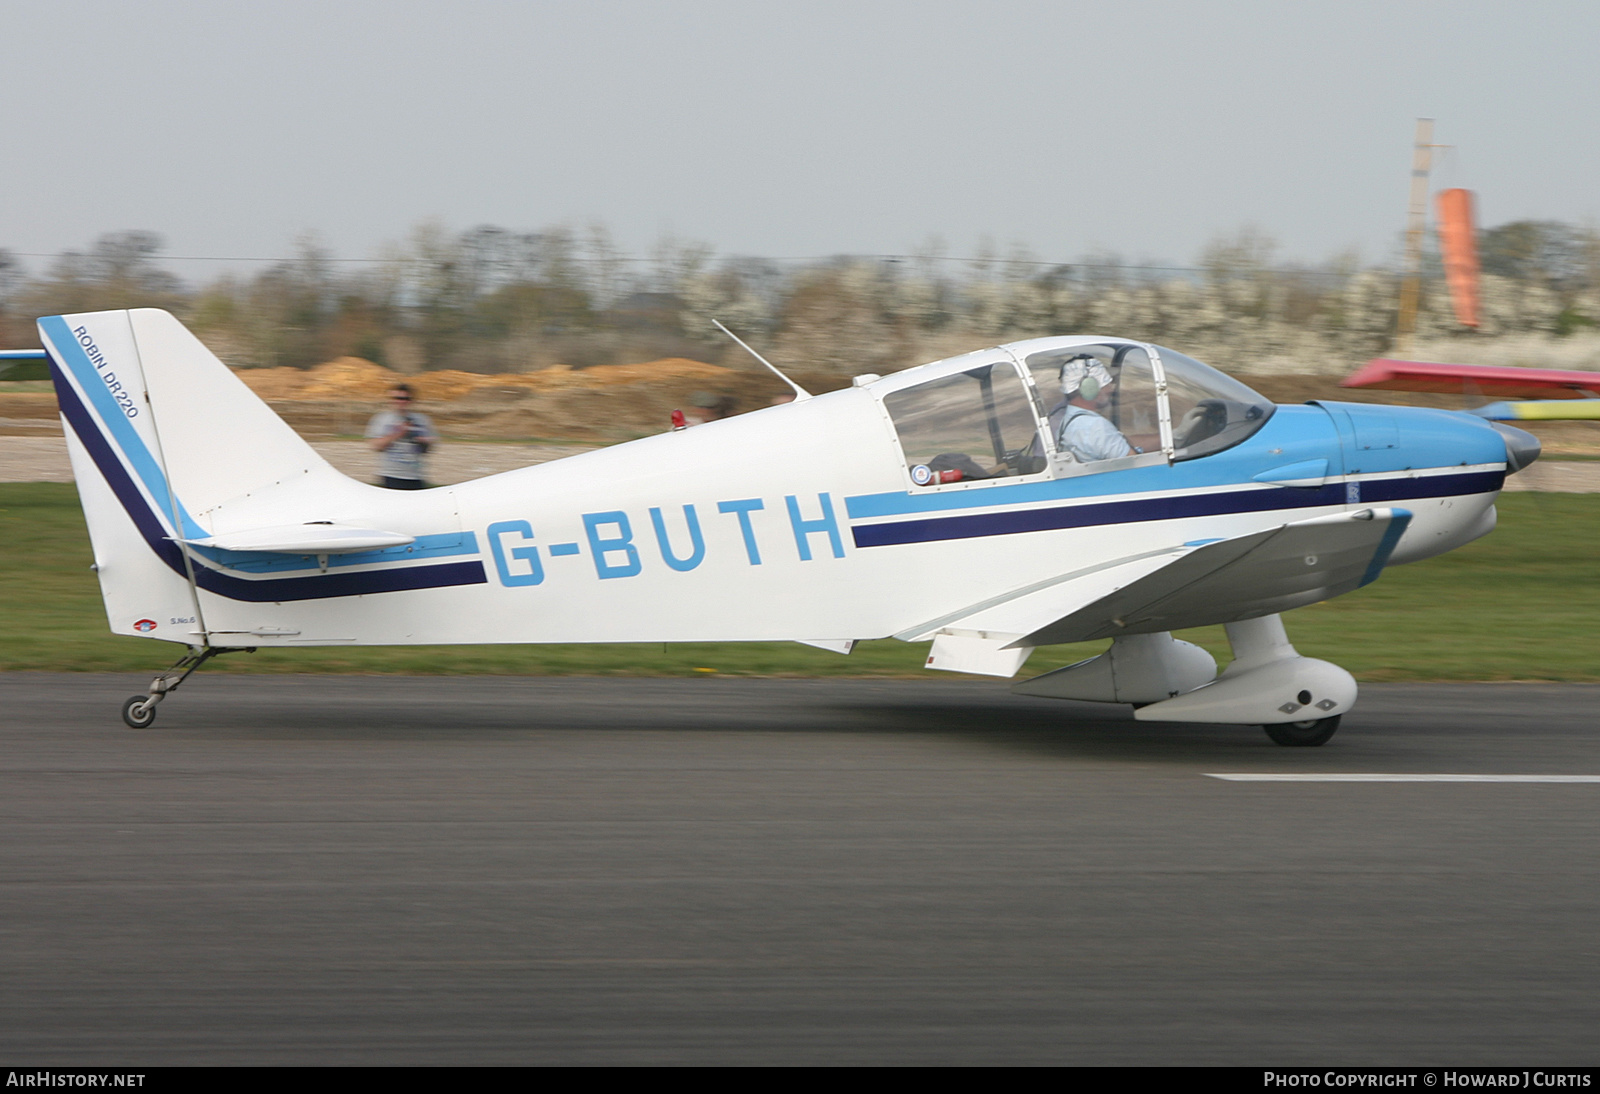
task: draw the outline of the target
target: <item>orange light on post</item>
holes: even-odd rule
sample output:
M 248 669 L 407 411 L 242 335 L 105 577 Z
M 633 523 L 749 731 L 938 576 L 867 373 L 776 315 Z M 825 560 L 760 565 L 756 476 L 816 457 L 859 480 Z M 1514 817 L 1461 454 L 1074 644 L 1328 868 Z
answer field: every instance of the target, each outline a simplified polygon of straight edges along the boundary
M 1474 328 L 1479 327 L 1479 262 L 1476 247 L 1472 191 L 1457 188 L 1441 191 L 1437 196 L 1438 228 L 1447 280 L 1456 317 L 1463 326 Z

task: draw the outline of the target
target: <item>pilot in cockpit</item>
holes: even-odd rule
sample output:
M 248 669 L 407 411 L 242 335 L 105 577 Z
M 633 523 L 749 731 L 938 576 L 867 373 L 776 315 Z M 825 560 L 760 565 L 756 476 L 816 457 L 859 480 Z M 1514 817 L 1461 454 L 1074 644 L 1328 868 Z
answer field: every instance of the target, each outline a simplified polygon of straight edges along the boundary
M 1061 372 L 1061 388 L 1067 402 L 1050 416 L 1053 420 L 1060 414 L 1056 432 L 1058 450 L 1072 455 L 1079 462 L 1092 462 L 1131 455 L 1133 450 L 1126 438 L 1103 414 L 1111 408 L 1115 382 L 1105 365 L 1090 355 L 1081 355 L 1064 362 Z

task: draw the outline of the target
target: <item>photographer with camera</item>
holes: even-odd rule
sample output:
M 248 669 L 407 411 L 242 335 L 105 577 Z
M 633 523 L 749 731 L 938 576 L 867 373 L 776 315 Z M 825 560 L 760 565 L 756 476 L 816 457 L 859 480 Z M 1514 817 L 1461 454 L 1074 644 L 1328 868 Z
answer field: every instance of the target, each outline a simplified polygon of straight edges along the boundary
M 407 384 L 396 384 L 388 391 L 389 409 L 379 412 L 370 421 L 365 434 L 370 446 L 380 454 L 379 467 L 380 485 L 386 488 L 414 490 L 424 488 L 422 457 L 439 439 L 428 416 L 409 409 L 414 395 Z

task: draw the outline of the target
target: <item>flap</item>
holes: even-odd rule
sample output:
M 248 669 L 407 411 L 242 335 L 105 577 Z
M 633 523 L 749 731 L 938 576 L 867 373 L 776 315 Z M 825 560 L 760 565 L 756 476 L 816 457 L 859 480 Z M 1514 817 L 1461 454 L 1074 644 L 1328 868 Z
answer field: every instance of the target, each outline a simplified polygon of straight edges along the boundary
M 970 632 L 941 632 L 935 637 L 925 664 L 925 668 L 1002 677 L 1013 677 L 1032 651 L 1032 647 L 1016 648 L 1006 644 L 1005 638 L 996 638 Z
M 410 545 L 415 541 L 415 537 L 396 532 L 339 525 L 327 521 L 303 524 L 277 526 L 224 533 L 216 535 L 182 540 L 185 544 L 230 550 L 298 554 L 336 554 Z

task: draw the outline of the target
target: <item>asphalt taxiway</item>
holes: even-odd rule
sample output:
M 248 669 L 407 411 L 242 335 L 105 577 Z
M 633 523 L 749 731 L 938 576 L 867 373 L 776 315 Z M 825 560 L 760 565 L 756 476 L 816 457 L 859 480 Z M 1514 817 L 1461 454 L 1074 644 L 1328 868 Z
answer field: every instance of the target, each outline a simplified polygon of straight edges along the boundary
M 1600 686 L 1372 686 L 1323 749 L 1279 749 L 1253 728 L 1140 725 L 1122 709 L 1024 698 L 983 682 L 227 676 L 202 672 L 163 705 L 153 728 L 126 729 L 117 706 L 144 681 L 124 676 L 0 674 L 0 1060 L 33 1066 L 213 1063 L 865 1063 L 1594 1064 L 1600 1015 L 1600 788 L 1593 782 L 1224 781 L 1213 774 L 1600 775 Z

